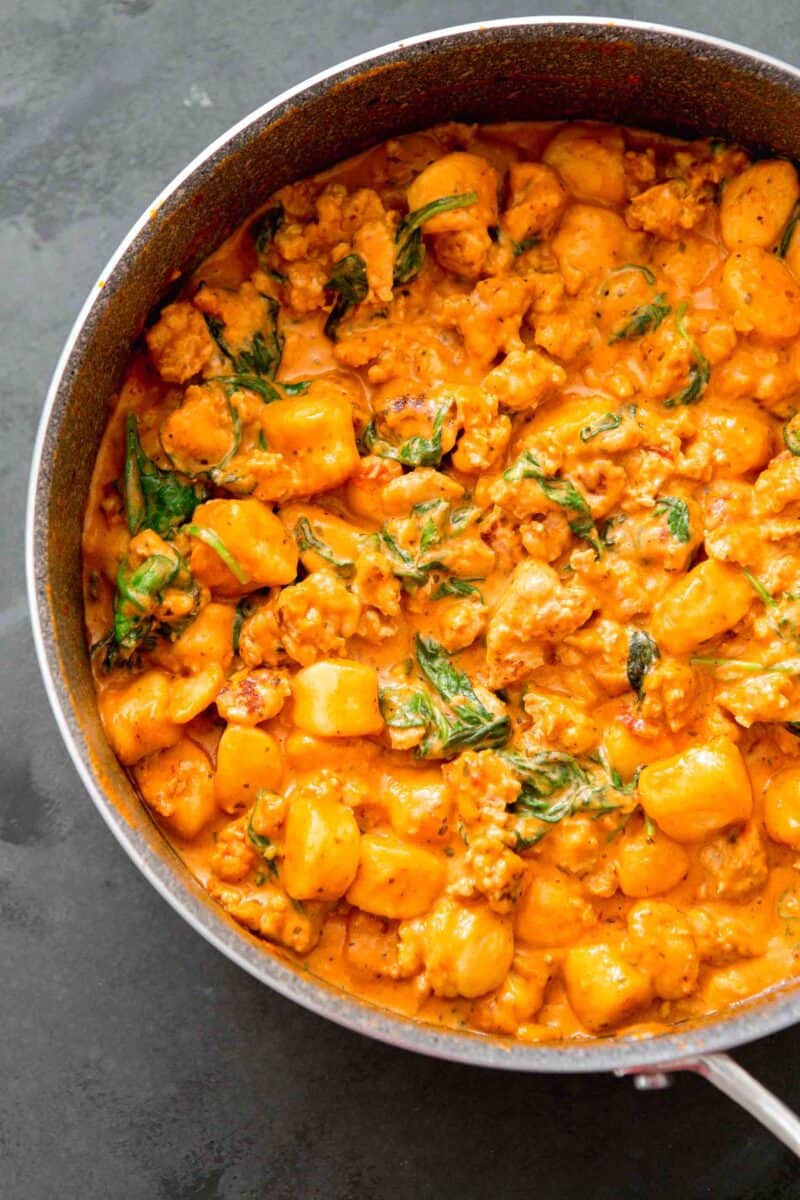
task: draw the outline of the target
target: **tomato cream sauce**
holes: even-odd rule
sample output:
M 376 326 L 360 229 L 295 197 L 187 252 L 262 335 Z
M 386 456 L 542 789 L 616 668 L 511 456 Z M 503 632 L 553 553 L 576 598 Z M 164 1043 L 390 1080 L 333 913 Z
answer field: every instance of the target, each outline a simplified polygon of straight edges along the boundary
M 275 194 L 153 314 L 113 404 L 95 467 L 84 531 L 86 621 L 101 716 L 110 742 L 167 838 L 216 902 L 271 948 L 346 991 L 420 1020 L 536 1042 L 619 1033 L 644 1037 L 730 1006 L 796 975 L 800 938 L 800 197 L 795 167 L 716 141 L 685 142 L 600 124 L 517 123 L 479 127 L 451 124 L 393 140 Z

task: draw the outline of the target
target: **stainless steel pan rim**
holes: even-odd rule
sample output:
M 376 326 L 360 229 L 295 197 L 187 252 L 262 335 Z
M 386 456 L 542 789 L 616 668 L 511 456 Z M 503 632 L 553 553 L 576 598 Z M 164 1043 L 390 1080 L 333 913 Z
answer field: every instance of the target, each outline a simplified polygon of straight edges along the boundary
M 537 1072 L 629 1071 L 672 1063 L 730 1048 L 783 1029 L 800 1019 L 800 992 L 786 987 L 723 1018 L 710 1019 L 690 1029 L 644 1039 L 615 1039 L 534 1045 L 438 1029 L 363 1003 L 278 959 L 240 931 L 189 882 L 175 860 L 157 853 L 109 799 L 102 787 L 62 673 L 48 582 L 46 535 L 50 495 L 50 466 L 58 441 L 70 385 L 89 331 L 102 317 L 109 296 L 125 284 L 129 264 L 146 246 L 152 225 L 179 204 L 184 185 L 211 169 L 237 139 L 281 114 L 297 98 L 317 94 L 365 70 L 394 61 L 412 48 L 483 35 L 487 32 L 545 26 L 574 35 L 600 29 L 637 38 L 661 38 L 682 49 L 735 60 L 762 76 L 792 83 L 800 93 L 800 72 L 779 60 L 720 39 L 653 23 L 599 18 L 542 16 L 466 24 L 399 41 L 350 59 L 291 88 L 238 122 L 193 160 L 160 194 L 117 248 L 80 312 L 55 368 L 36 437 L 29 487 L 26 529 L 26 573 L 35 646 L 47 693 L 59 730 L 86 789 L 118 842 L 154 887 L 197 932 L 239 966 L 287 998 L 354 1031 L 398 1047 L 449 1060 L 483 1066 Z

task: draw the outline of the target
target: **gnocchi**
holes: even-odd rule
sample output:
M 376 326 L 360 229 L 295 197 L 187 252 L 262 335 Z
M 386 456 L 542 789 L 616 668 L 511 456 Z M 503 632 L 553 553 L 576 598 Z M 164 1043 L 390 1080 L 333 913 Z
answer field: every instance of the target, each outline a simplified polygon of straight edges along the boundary
M 283 187 L 170 296 L 134 352 L 97 459 L 84 529 L 85 613 L 99 711 L 111 748 L 131 776 L 147 809 L 217 904 L 249 931 L 333 986 L 423 1020 L 532 1041 L 670 1029 L 758 991 L 793 969 L 795 862 L 800 845 L 800 431 L 800 190 L 795 164 L 705 140 L 687 142 L 605 123 L 567 122 L 443 126 L 395 139 L 314 178 Z

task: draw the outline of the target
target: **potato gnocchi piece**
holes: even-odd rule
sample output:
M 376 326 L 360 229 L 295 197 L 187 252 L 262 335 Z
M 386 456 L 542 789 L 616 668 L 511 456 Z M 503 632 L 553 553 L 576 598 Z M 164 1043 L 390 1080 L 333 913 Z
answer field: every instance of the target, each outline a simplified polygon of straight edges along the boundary
M 651 978 L 647 970 L 634 964 L 615 946 L 603 943 L 574 947 L 568 950 L 564 964 L 564 976 L 568 999 L 578 1019 L 592 1032 L 599 1033 L 629 1020 L 653 998 L 654 992 Z
M 426 921 L 423 943 L 426 978 L 435 994 L 446 997 L 462 996 L 469 999 L 478 997 L 497 988 L 506 976 L 513 960 L 514 942 L 509 920 L 492 912 L 484 903 L 466 904 L 445 898 L 437 902 Z
M 377 677 L 373 667 L 351 660 L 320 661 L 304 668 L 295 676 L 293 690 L 293 715 L 295 723 L 306 732 L 324 737 L 352 737 L 376 733 L 383 729 L 384 724 L 379 705 Z
M 233 813 L 254 803 L 262 790 L 275 791 L 281 786 L 284 773 L 281 749 L 275 738 L 267 732 L 247 725 L 228 724 L 224 730 L 218 744 L 214 785 L 217 804 L 225 811 Z
M 281 876 L 288 894 L 295 900 L 336 900 L 343 896 L 355 879 L 359 867 L 360 833 L 353 812 L 340 800 L 329 794 L 316 794 L 309 788 L 298 792 L 290 798 L 285 828 L 281 866 Z
M 754 164 L 729 181 L 723 194 L 720 209 L 720 222 L 723 239 L 730 250 L 744 245 L 769 249 L 778 242 L 792 214 L 792 210 L 800 195 L 796 170 L 787 160 L 763 160 Z
M 749 777 L 740 752 L 735 744 L 725 738 L 706 746 L 693 747 L 671 758 L 645 766 L 639 778 L 639 794 L 645 811 L 669 837 L 680 843 L 700 841 L 735 823 L 746 821 L 752 813 L 752 793 Z
M 758 334 L 767 339 L 782 340 L 796 337 L 800 329 L 800 284 L 781 260 L 755 244 L 732 252 L 724 267 L 722 285 L 722 299 L 731 313 L 734 326 L 738 332 Z
M 196 509 L 189 530 L 194 540 L 191 553 L 190 566 L 195 577 L 212 589 L 224 595 L 240 595 L 262 587 L 291 583 L 297 574 L 297 548 L 276 516 L 259 500 L 249 498 L 240 500 L 211 500 Z
M 340 390 L 321 384 L 309 390 L 308 394 L 278 400 L 264 407 L 260 417 L 261 431 L 268 450 L 277 457 L 277 464 L 281 469 L 267 470 L 257 477 L 254 493 L 259 499 L 269 502 L 330 491 L 346 482 L 358 467 L 359 457 L 354 433 L 350 398 Z
M 361 840 L 359 865 L 356 876 L 347 893 L 348 902 L 368 913 L 394 919 L 405 919 L 420 916 L 428 910 L 443 886 L 445 875 L 444 863 L 439 856 L 387 833 L 364 834 Z
M 174 677 L 158 669 L 146 671 L 120 687 L 106 690 L 101 698 L 100 713 L 104 728 L 114 750 L 123 763 L 130 766 L 143 758 L 177 743 L 183 735 L 183 727 L 211 704 L 222 682 L 222 674 L 218 667 L 195 675 Z
M 623 155 L 624 143 L 622 132 L 616 127 L 577 123 L 565 126 L 557 132 L 544 151 L 543 161 L 557 171 L 568 191 L 578 199 L 611 205 L 619 205 L 625 201 L 627 193 Z

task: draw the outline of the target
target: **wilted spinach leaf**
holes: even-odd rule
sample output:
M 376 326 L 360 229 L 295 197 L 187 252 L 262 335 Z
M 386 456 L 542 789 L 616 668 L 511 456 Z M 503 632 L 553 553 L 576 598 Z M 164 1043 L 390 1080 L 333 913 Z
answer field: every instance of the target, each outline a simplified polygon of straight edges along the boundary
M 632 629 L 629 633 L 629 643 L 626 673 L 630 686 L 641 699 L 645 677 L 660 656 L 658 646 L 652 637 L 644 630 Z
M 439 566 L 437 562 L 421 563 L 413 557 L 411 553 L 399 545 L 395 537 L 387 529 L 381 529 L 379 536 L 391 564 L 394 575 L 399 578 L 407 591 L 412 592 L 426 583 L 432 570 Z
M 666 301 L 665 293 L 659 293 L 650 304 L 640 306 L 632 311 L 626 323 L 610 337 L 610 344 L 614 344 L 622 340 L 630 340 L 638 338 L 650 332 L 655 331 L 671 311 L 671 307 Z
M 368 284 L 366 263 L 363 257 L 356 253 L 351 253 L 336 263 L 325 286 L 326 291 L 335 294 L 333 306 L 324 326 L 324 333 L 334 341 L 337 339 L 339 326 L 342 320 L 348 313 L 365 299 L 368 293 Z
M 783 440 L 786 447 L 794 457 L 800 457 L 800 428 L 788 422 L 783 426 Z
M 688 342 L 695 360 L 689 370 L 689 379 L 687 385 L 677 394 L 664 400 L 665 406 L 669 408 L 692 405 L 699 401 L 709 381 L 711 368 L 708 360 L 700 350 L 696 342 L 686 331 L 683 321 L 687 308 L 686 301 L 675 310 L 675 322 L 679 333 L 684 340 Z
M 191 517 L 195 509 L 207 496 L 201 485 L 185 483 L 173 472 L 159 468 L 143 451 L 139 435 L 137 419 L 134 413 L 129 412 L 126 421 L 126 450 L 123 483 L 123 495 L 127 522 L 130 533 L 134 535 L 143 529 L 152 529 L 162 536 Z
M 564 509 L 575 514 L 569 521 L 569 527 L 576 536 L 588 542 L 594 550 L 596 557 L 600 556 L 600 545 L 589 506 L 586 500 L 570 480 L 545 475 L 533 454 L 529 451 L 524 451 L 512 465 L 504 473 L 504 478 L 512 483 L 531 478 L 537 482 L 547 498 Z
M 543 750 L 529 756 L 513 751 L 500 751 L 501 755 L 521 781 L 522 788 L 510 811 L 517 814 L 533 817 L 550 826 L 578 812 L 586 812 L 598 816 L 618 809 L 621 805 L 616 801 L 608 801 L 605 785 L 594 785 L 587 771 L 577 760 L 567 753 Z M 539 842 L 547 831 L 543 830 L 531 838 L 518 837 L 517 849 L 527 848 Z
M 260 376 L 238 373 L 232 376 L 219 376 L 214 378 L 214 382 L 218 382 L 230 390 L 242 389 L 251 391 L 260 396 L 265 403 L 271 403 L 280 399 L 280 394 L 274 385 L 266 378 Z
M 517 257 L 529 250 L 540 244 L 543 239 L 539 236 L 530 236 L 517 241 L 512 241 L 513 256 Z
M 425 737 L 417 751 L 419 757 L 450 757 L 464 749 L 497 748 L 506 744 L 512 730 L 508 717 L 489 712 L 479 699 L 467 675 L 453 666 L 447 651 L 436 640 L 418 635 L 416 641 L 416 657 L 422 675 L 446 703 L 446 708 L 441 707 L 427 691 L 418 691 L 396 704 L 389 693 L 382 693 L 381 702 L 385 720 L 392 727 L 425 729 Z
M 258 256 L 262 260 L 273 240 L 275 235 L 282 225 L 284 220 L 284 210 L 280 203 L 268 209 L 250 225 L 250 233 L 253 238 Z
M 200 592 L 183 559 L 173 548 L 169 546 L 169 552 L 150 555 L 132 570 L 127 560 L 123 561 L 118 570 L 111 631 L 101 644 L 105 651 L 104 667 L 109 668 L 121 663 L 127 664 L 138 649 L 152 645 L 158 636 L 177 637 L 196 616 Z M 156 611 L 167 588 L 185 591 L 193 598 L 192 610 L 178 621 L 165 622 L 156 618 Z
M 618 413 L 611 413 L 609 412 L 581 429 L 579 435 L 581 441 L 585 443 L 591 440 L 595 437 L 605 432 L 611 431 L 619 427 L 622 422 L 622 415 Z
M 424 223 L 437 215 L 471 205 L 477 201 L 477 195 L 474 191 L 442 197 L 410 213 L 400 222 L 395 237 L 397 247 L 395 259 L 394 284 L 398 286 L 410 282 L 418 273 L 424 260 L 425 252 L 421 228 Z
M 501 756 L 512 768 L 523 784 L 526 791 L 532 796 L 543 799 L 570 785 L 587 783 L 587 774 L 574 757 L 564 752 L 541 750 L 532 755 L 525 755 L 515 751 L 502 751 Z
M 209 332 L 220 350 L 231 363 L 237 376 L 253 376 L 274 379 L 281 361 L 285 339 L 279 328 L 280 305 L 274 298 L 262 294 L 264 313 L 262 328 L 253 333 L 247 345 L 236 354 L 231 349 L 226 338 L 226 327 L 220 319 L 208 313 L 203 313 Z
M 185 525 L 184 531 L 202 542 L 215 552 L 239 583 L 244 585 L 249 582 L 249 576 L 231 553 L 217 533 L 212 529 L 194 524 Z
M 374 416 L 365 429 L 361 438 L 368 453 L 396 461 L 408 466 L 439 466 L 442 458 L 442 431 L 449 405 L 444 405 L 437 411 L 433 424 L 430 438 L 416 435 L 396 447 L 378 435 L 376 418 Z
M 743 569 L 743 574 L 763 603 L 766 607 L 773 608 L 778 605 L 775 599 L 764 585 L 753 573 L 746 569 Z
M 667 525 L 670 532 L 679 542 L 684 543 L 688 542 L 691 536 L 689 510 L 685 501 L 678 497 L 667 496 L 658 500 L 653 511 L 657 514 L 667 514 Z
M 262 794 L 259 790 L 256 803 L 250 813 L 247 826 L 247 835 L 251 844 L 264 861 L 267 869 L 274 877 L 278 877 L 278 865 L 274 854 L 269 853 L 273 847 L 273 843 L 269 837 L 257 833 L 253 826 L 254 815 Z
M 776 253 L 779 258 L 785 258 L 790 246 L 797 226 L 800 221 L 800 199 L 794 205 L 788 221 L 783 231 L 777 248 Z
M 474 586 L 475 580 L 450 577 L 440 582 L 431 595 L 431 600 L 435 601 L 448 597 L 467 597 L 475 594 L 483 603 L 483 596 L 479 589 Z
M 656 283 L 656 276 L 648 266 L 642 264 L 632 263 L 625 263 L 611 270 L 611 274 L 618 274 L 633 270 L 642 274 L 648 284 L 653 287 Z
M 174 578 L 179 568 L 178 557 L 157 554 L 146 558 L 134 571 L 130 570 L 127 561 L 122 562 L 118 571 L 113 620 L 114 639 L 118 648 L 129 654 L 139 646 L 149 633 L 153 622 L 152 610 L 159 597 Z
M 356 568 L 355 562 L 337 557 L 329 545 L 317 537 L 310 523 L 306 517 L 300 517 L 294 527 L 294 536 L 300 552 L 312 551 L 331 565 L 339 576 L 345 579 L 350 579 L 354 576 Z

